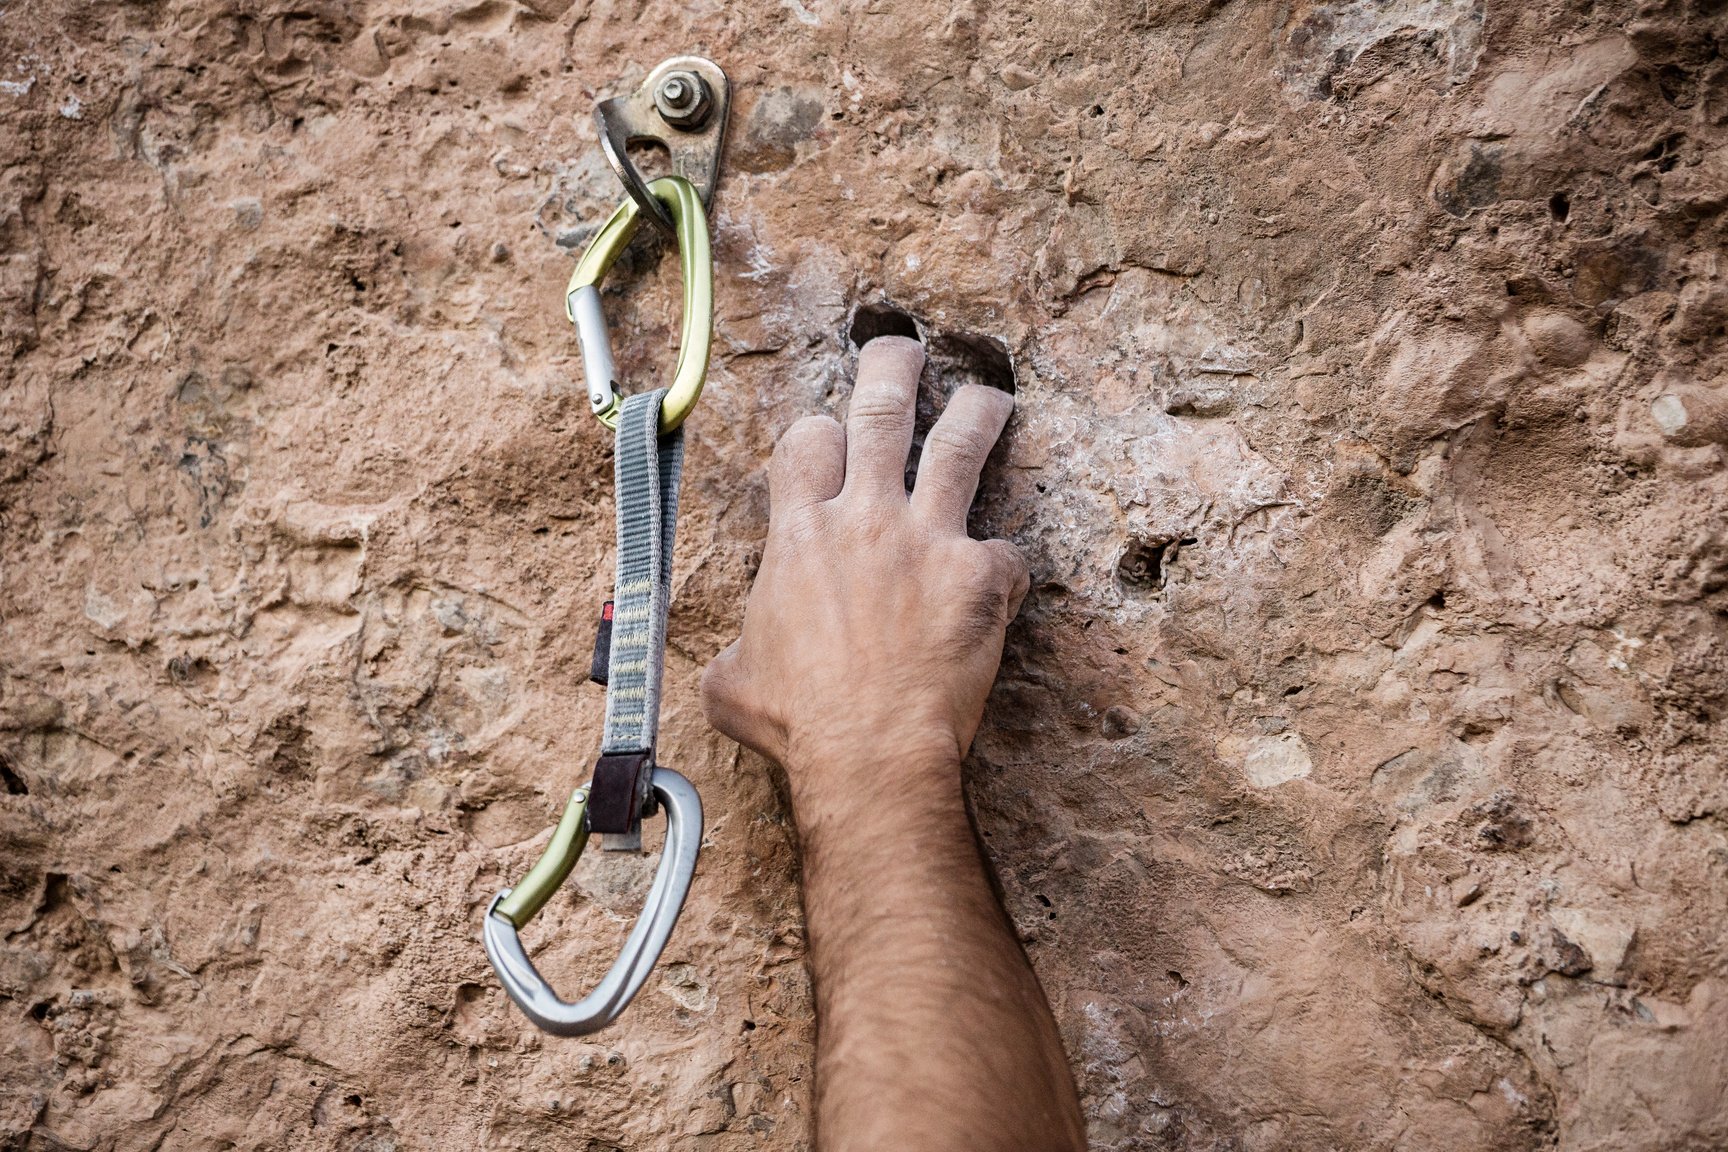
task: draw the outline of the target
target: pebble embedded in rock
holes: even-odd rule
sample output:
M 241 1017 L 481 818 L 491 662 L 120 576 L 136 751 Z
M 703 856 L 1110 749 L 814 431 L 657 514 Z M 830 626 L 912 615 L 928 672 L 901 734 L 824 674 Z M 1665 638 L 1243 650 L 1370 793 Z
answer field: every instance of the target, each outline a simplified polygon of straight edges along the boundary
M 1528 317 L 1523 324 L 1523 330 L 1533 349 L 1543 361 L 1561 367 L 1575 367 L 1584 363 L 1592 352 L 1595 341 L 1587 327 L 1572 317 L 1561 313 L 1543 311 Z
M 1102 718 L 1101 728 L 1104 735 L 1113 740 L 1120 739 L 1139 733 L 1141 725 L 1140 715 L 1132 709 L 1120 704 L 1107 708 Z
M 1666 438 L 1677 444 L 1689 447 L 1728 443 L 1728 391 L 1681 385 L 1659 396 L 1652 404 L 1651 416 Z

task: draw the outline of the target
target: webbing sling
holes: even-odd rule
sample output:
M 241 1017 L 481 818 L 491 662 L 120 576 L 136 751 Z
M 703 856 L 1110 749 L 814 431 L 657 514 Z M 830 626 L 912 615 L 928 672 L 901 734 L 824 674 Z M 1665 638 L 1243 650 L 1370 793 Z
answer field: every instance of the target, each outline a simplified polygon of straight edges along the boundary
M 624 398 L 621 405 L 616 435 L 615 465 L 617 556 L 607 677 L 607 700 L 603 742 L 589 795 L 589 829 L 607 835 L 606 848 L 640 847 L 640 819 L 651 802 L 649 784 L 657 732 L 683 451 L 682 428 L 658 435 L 663 389 Z
M 683 426 L 662 438 L 657 431 L 663 389 L 624 399 L 616 437 L 617 555 L 609 683 L 602 753 L 607 754 L 655 746 L 683 457 Z

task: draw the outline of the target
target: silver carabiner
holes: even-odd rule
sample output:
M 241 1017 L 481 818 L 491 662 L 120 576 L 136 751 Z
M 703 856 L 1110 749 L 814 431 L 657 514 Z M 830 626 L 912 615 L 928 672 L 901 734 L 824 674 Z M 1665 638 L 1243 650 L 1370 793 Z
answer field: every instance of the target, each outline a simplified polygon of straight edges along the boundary
M 545 855 L 519 887 L 502 891 L 489 906 L 482 930 L 486 952 L 508 995 L 536 1026 L 558 1036 L 578 1036 L 592 1033 L 611 1023 L 634 998 L 663 951 L 685 902 L 699 853 L 703 827 L 702 807 L 697 791 L 682 775 L 668 769 L 654 768 L 651 786 L 667 817 L 665 840 L 657 870 L 643 907 L 618 958 L 594 990 L 575 1003 L 563 1000 L 532 964 L 518 934 L 573 868 L 586 840 L 586 788 L 573 797 Z

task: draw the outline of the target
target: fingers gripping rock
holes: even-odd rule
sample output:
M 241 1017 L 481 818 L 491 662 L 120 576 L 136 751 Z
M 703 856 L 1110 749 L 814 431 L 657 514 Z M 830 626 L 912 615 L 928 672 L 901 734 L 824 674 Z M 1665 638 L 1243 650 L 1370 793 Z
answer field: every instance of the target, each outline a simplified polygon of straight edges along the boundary
M 1014 401 L 1010 393 L 971 383 L 957 390 L 925 440 L 912 500 L 913 507 L 932 524 L 946 530 L 964 532 L 967 513 L 975 494 L 983 467 L 1013 411 Z
M 913 436 L 918 379 L 924 365 L 923 347 L 915 341 L 902 337 L 878 337 L 860 351 L 857 379 L 848 407 L 846 430 L 845 492 L 866 499 L 904 501 L 904 469 Z

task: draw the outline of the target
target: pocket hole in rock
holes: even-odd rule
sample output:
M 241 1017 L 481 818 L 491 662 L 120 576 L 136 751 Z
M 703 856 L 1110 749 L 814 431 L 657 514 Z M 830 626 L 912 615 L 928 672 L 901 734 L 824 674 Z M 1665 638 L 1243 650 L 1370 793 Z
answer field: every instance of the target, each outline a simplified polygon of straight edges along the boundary
M 900 336 L 920 341 L 919 326 L 911 315 L 884 302 L 869 304 L 861 304 L 855 311 L 848 330 L 848 337 L 853 347 L 860 348 L 871 340 L 881 336 Z
M 995 337 L 967 331 L 931 331 L 914 316 L 885 301 L 858 304 L 847 327 L 847 339 L 855 349 L 880 336 L 900 336 L 921 341 L 926 347 L 927 361 L 918 388 L 913 442 L 905 474 L 907 489 L 912 489 L 925 437 L 956 390 L 968 383 L 978 383 L 1013 395 L 1016 389 L 1012 358 L 1005 343 Z
M 992 336 L 962 331 L 937 333 L 929 342 L 929 357 L 936 376 L 945 381 L 952 380 L 954 385 L 943 390 L 949 394 L 962 383 L 979 383 L 1013 395 L 1017 389 L 1011 356 L 1005 344 Z
M 3 784 L 5 793 L 12 795 L 27 795 L 29 791 L 27 784 L 14 768 L 11 762 L 5 756 L 0 756 L 0 784 Z
M 1164 588 L 1166 555 L 1172 543 L 1169 539 L 1134 539 L 1129 542 L 1117 566 L 1117 577 L 1125 588 L 1132 591 L 1154 592 Z

